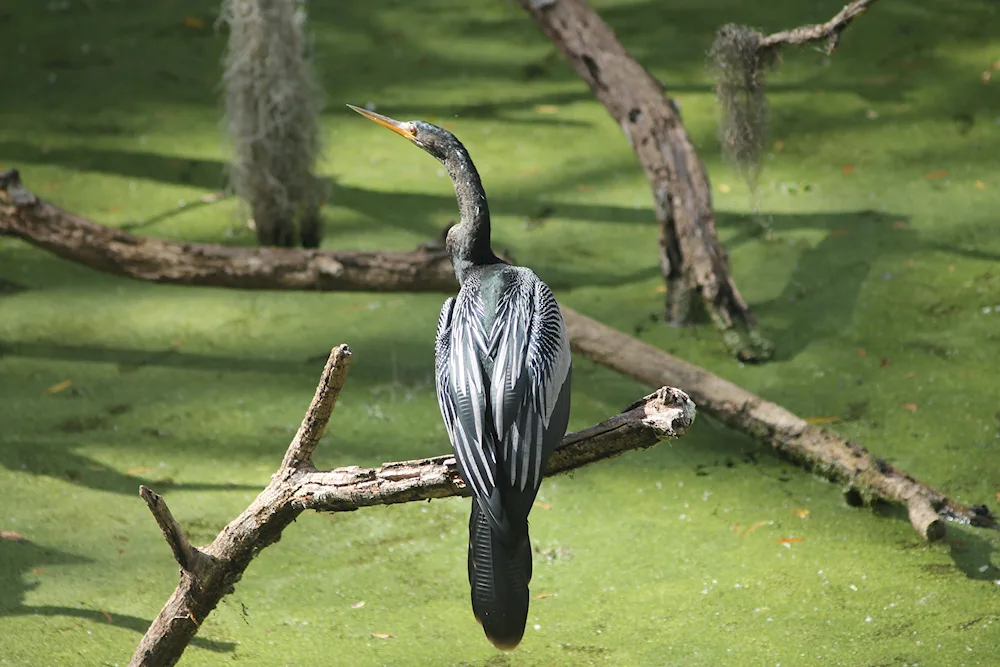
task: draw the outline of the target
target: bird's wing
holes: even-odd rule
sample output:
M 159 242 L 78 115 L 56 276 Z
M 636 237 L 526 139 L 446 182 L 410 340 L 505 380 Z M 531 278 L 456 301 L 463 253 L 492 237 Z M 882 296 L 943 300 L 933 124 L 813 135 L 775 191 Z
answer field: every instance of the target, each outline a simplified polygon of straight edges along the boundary
M 536 489 L 541 480 L 544 436 L 557 400 L 570 369 L 570 351 L 564 322 L 554 295 L 544 283 L 536 278 L 525 282 L 518 281 L 502 293 L 498 305 L 498 312 L 490 337 L 490 349 L 494 362 L 490 386 L 494 426 L 499 441 L 503 443 L 502 463 L 510 486 Z
M 486 499 L 491 497 L 496 487 L 495 477 L 496 461 L 495 449 L 489 443 L 494 439 L 487 418 L 488 407 L 481 363 L 481 353 L 485 348 L 485 336 L 482 317 L 482 302 L 475 294 L 471 296 L 461 295 L 458 300 L 451 298 L 446 301 L 440 315 L 435 347 L 437 396 L 443 419 L 459 465 L 466 482 L 476 497 Z M 502 518 L 487 510 L 499 526 Z

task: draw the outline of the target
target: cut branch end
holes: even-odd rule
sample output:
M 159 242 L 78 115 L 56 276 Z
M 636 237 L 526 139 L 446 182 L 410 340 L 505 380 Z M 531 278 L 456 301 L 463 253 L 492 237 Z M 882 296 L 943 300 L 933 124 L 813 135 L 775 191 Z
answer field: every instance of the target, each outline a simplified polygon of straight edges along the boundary
M 912 525 L 927 541 L 932 542 L 938 541 L 944 538 L 946 533 L 945 523 L 931 504 L 926 498 L 919 497 L 913 499 L 907 504 L 908 514 Z

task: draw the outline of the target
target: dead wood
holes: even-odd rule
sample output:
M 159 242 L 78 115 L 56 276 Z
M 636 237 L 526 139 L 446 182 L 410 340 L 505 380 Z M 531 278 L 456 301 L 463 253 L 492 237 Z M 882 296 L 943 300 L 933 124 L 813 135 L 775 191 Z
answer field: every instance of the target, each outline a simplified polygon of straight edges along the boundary
M 845 486 L 852 496 L 901 504 L 907 508 L 916 531 L 929 540 L 944 535 L 942 517 L 982 527 L 995 527 L 994 519 L 985 505 L 969 507 L 951 501 L 946 495 L 916 479 L 832 431 L 807 424 L 803 419 L 717 376 L 563 306 L 573 351 L 609 368 L 653 387 L 669 384 L 685 388 L 703 412 L 767 445 L 801 466 Z M 157 282 L 264 289 L 337 290 L 337 285 L 313 273 L 311 281 L 303 279 L 291 285 L 274 265 L 267 265 L 246 281 L 212 282 L 199 268 L 205 256 L 216 258 L 218 271 L 225 275 L 239 273 L 226 263 L 237 267 L 249 264 L 262 250 L 251 248 L 227 248 L 131 237 L 137 245 L 155 241 L 167 250 L 148 255 L 138 271 L 128 253 L 115 255 L 120 264 L 100 264 L 95 267 L 117 274 Z M 15 235 L 66 258 L 88 264 L 77 257 L 104 256 L 111 251 L 98 247 L 118 233 L 43 203 L 20 185 L 15 171 L 0 175 L 0 234 L 21 230 Z M 316 252 L 311 250 L 279 249 L 269 251 L 287 257 L 286 264 L 299 265 Z M 386 289 L 375 273 L 358 273 L 351 289 L 366 289 L 365 280 L 371 280 L 370 291 Z M 32 227 L 35 223 L 33 211 L 42 205 L 57 211 L 37 223 L 50 226 L 52 239 Z M 436 260 L 436 251 L 428 251 L 428 262 L 441 262 L 451 271 L 447 256 Z M 426 286 L 401 284 L 395 289 L 418 291 Z M 381 261 L 377 253 L 371 253 L 372 262 Z M 185 272 L 175 272 L 175 266 L 186 266 Z
M 721 117 L 719 127 L 719 138 L 723 154 L 738 170 L 748 185 L 752 193 L 756 193 L 758 179 L 762 168 L 769 123 L 767 87 L 767 80 L 780 61 L 781 46 L 800 45 L 826 40 L 826 53 L 831 54 L 838 44 L 841 33 L 854 19 L 865 11 L 876 0 L 856 0 L 845 7 L 827 23 L 808 25 L 766 36 L 754 28 L 732 23 L 724 25 L 718 30 L 709 55 L 713 64 Z M 769 225 L 759 218 L 758 223 L 769 234 Z
M 655 215 L 659 224 L 661 269 L 666 283 L 666 322 L 677 325 L 688 323 L 693 313 L 702 308 L 721 332 L 728 348 L 742 361 L 757 362 L 768 360 L 773 349 L 759 334 L 755 317 L 730 276 L 726 251 L 717 237 L 709 176 L 684 126 L 679 109 L 659 81 L 629 54 L 612 30 L 584 0 L 521 0 L 521 5 L 549 37 L 621 127 L 638 158 L 652 190 Z
M 876 456 L 858 443 L 846 439 L 832 431 L 812 425 L 789 411 L 711 373 L 573 311 L 563 308 L 573 351 L 591 360 L 649 385 L 669 384 L 683 387 L 701 411 L 729 426 L 771 446 L 778 454 L 827 479 L 844 485 L 849 491 L 867 501 L 881 500 L 905 506 L 914 527 L 926 540 L 941 539 L 945 533 L 944 518 L 981 527 L 997 528 L 994 519 L 985 505 L 968 507 L 950 500 L 947 496 Z
M 370 505 L 391 504 L 467 494 L 453 456 L 384 464 L 377 468 L 347 467 L 329 471 L 316 471 L 311 460 L 346 378 L 352 354 L 345 344 L 332 350 L 314 397 L 271 482 L 239 517 L 230 522 L 208 547 L 192 548 L 162 498 L 145 487 L 139 489 L 161 528 L 181 569 L 179 585 L 149 628 L 130 662 L 130 667 L 174 666 L 206 617 L 234 587 L 258 552 L 280 539 L 282 531 L 304 510 L 349 511 Z M 681 390 L 664 387 L 629 407 L 626 411 L 585 430 L 567 435 L 547 464 L 545 475 L 552 475 L 615 456 L 629 450 L 647 448 L 664 439 L 681 436 L 695 419 L 695 406 Z
M 843 7 L 841 11 L 828 21 L 824 23 L 801 26 L 791 30 L 776 33 L 763 37 L 760 41 L 760 48 L 772 48 L 787 45 L 800 45 L 820 41 L 827 41 L 826 50 L 828 54 L 833 52 L 838 44 L 841 33 L 853 20 L 865 12 L 877 0 L 855 0 Z
M 410 252 L 366 252 L 230 247 L 211 244 L 181 243 L 157 238 L 133 235 L 125 231 L 101 225 L 52 205 L 24 188 L 16 170 L 0 173 L 0 235 L 14 236 L 65 259 L 105 272 L 153 282 L 243 288 L 348 291 L 455 291 L 458 285 L 446 250 L 417 249 Z

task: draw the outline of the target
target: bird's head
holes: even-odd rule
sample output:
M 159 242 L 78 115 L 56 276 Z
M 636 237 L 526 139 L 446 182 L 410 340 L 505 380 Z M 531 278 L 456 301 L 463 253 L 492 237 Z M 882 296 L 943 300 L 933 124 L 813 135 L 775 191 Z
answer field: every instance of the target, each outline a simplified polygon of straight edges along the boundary
M 408 121 L 398 121 L 374 112 L 348 104 L 348 107 L 372 121 L 389 129 L 402 136 L 443 162 L 454 149 L 461 149 L 462 145 L 453 134 L 435 125 L 420 120 Z

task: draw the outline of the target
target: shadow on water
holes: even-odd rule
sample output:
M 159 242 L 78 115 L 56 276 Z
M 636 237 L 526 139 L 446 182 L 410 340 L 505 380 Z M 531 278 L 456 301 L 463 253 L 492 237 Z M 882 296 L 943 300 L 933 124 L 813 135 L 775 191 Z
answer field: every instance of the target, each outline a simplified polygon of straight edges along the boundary
M 120 373 L 136 372 L 146 366 L 230 373 L 257 373 L 281 375 L 299 373 L 305 368 L 315 367 L 321 370 L 326 357 L 319 359 L 296 360 L 210 355 L 179 351 L 175 349 L 155 350 L 130 349 L 89 345 L 72 345 L 44 342 L 0 342 L 0 357 L 9 356 L 59 361 L 83 361 L 115 364 Z
M 54 424 L 53 429 L 59 434 L 49 438 L 40 435 L 28 445 L 20 441 L 0 448 L 0 466 L 64 480 L 98 490 L 133 495 L 142 484 L 164 491 L 172 489 L 197 490 L 236 490 L 259 491 L 260 487 L 256 485 L 205 483 L 178 484 L 169 479 L 122 473 L 71 450 L 74 445 L 65 438 L 68 434 L 76 439 L 111 429 L 115 418 L 131 411 L 132 406 L 127 404 L 108 405 L 97 412 L 68 417 Z M 289 376 L 308 370 L 315 370 L 317 378 L 322 368 L 322 360 L 281 361 L 193 354 L 173 351 L 150 351 L 91 346 L 78 346 L 31 342 L 23 343 L 0 343 L 0 357 L 13 356 L 54 361 L 109 363 L 116 364 L 120 373 L 131 373 L 147 366 L 233 373 L 260 373 Z M 142 427 L 143 437 L 171 441 L 170 432 L 154 425 Z
M 262 486 L 227 483 L 177 483 L 166 477 L 152 477 L 135 474 L 122 473 L 93 459 L 75 452 L 71 449 L 78 443 L 66 439 L 54 437 L 50 439 L 41 437 L 28 441 L 21 439 L 13 443 L 6 443 L 0 438 L 0 466 L 12 471 L 50 477 L 96 490 L 127 495 L 137 495 L 139 486 L 144 485 L 155 488 L 159 491 L 175 490 L 198 491 L 259 491 Z M 144 437 L 157 437 L 155 433 L 163 433 L 158 429 L 143 429 Z M 83 424 L 82 429 L 90 426 L 86 420 L 69 420 Z
M 845 309 L 851 307 L 873 260 L 885 252 L 904 253 L 930 249 L 983 258 L 986 253 L 921 240 L 910 230 L 893 228 L 890 224 L 904 219 L 897 215 L 867 211 L 849 213 L 772 215 L 769 222 L 776 233 L 807 229 L 826 231 L 826 239 L 801 254 L 795 279 L 777 299 L 753 306 L 761 314 L 787 314 L 818 325 L 810 327 L 811 332 L 840 327 Z M 0 153 L 15 161 L 57 164 L 71 168 L 211 189 L 219 187 L 224 164 L 209 160 L 175 160 L 158 154 L 107 149 L 53 149 L 43 154 L 36 146 L 22 142 L 0 142 Z M 352 186 L 335 185 L 333 203 L 385 224 L 433 238 L 455 214 L 454 196 L 449 192 L 438 194 L 376 191 Z M 643 208 L 544 201 L 530 194 L 524 197 L 491 197 L 491 208 L 494 214 L 531 219 L 544 210 L 544 215 L 598 223 L 655 225 L 651 209 Z M 537 267 L 556 289 L 589 285 L 616 286 L 658 276 L 658 268 L 651 262 L 643 262 L 643 267 L 622 275 L 598 277 L 578 257 L 576 262 Z M 725 242 L 730 249 L 755 240 L 757 226 L 751 216 L 717 212 L 719 230 L 733 229 L 737 232 Z M 815 288 L 834 288 L 838 293 L 826 295 L 821 309 L 818 300 L 805 296 Z M 793 358 L 805 341 L 788 347 L 778 340 L 780 358 Z
M 347 101 L 364 104 L 375 97 L 403 109 L 399 89 L 454 87 L 454 80 L 572 84 L 580 90 L 529 92 L 520 100 L 463 99 L 435 108 L 425 104 L 412 104 L 412 114 L 504 119 L 511 122 L 549 123 L 551 119 L 507 114 L 542 102 L 563 104 L 590 99 L 585 86 L 516 3 L 500 4 L 488 19 L 456 10 L 453 2 L 436 2 L 411 8 L 388 0 L 359 4 L 318 4 L 309 11 L 319 77 L 327 91 L 328 109 Z M 133 116 L 136 108 L 175 107 L 179 104 L 221 107 L 219 96 L 220 57 L 227 37 L 226 29 L 213 30 L 218 8 L 191 0 L 157 6 L 106 6 L 102 3 L 67 3 L 64 11 L 54 11 L 33 0 L 14 0 L 12 11 L 25 16 L 24 50 L 17 52 L 17 40 L 9 40 L 11 59 L 17 62 L 16 77 L 37 79 L 37 94 L 4 96 L 0 111 L 30 117 L 72 97 L 77 112 L 61 120 L 53 118 L 53 129 L 78 134 L 129 134 L 136 129 L 115 123 L 114 116 Z M 991 109 L 981 85 L 947 57 L 946 41 L 959 39 L 968 46 L 991 43 L 999 21 L 995 4 L 986 0 L 944 1 L 878 5 L 848 30 L 829 67 L 821 67 L 816 49 L 788 49 L 786 68 L 804 60 L 807 74 L 794 83 L 795 90 L 850 89 L 869 101 L 905 101 L 908 91 L 924 84 L 940 89 L 936 104 L 902 115 L 907 122 L 930 116 L 966 118 Z M 647 0 L 599 8 L 602 16 L 621 37 L 627 48 L 648 68 L 672 73 L 665 82 L 669 91 L 709 91 L 705 55 L 720 24 L 734 21 L 772 32 L 828 19 L 842 7 L 840 0 L 805 3 L 795 0 L 779 0 L 769 3 L 727 3 L 724 15 L 716 4 L 665 5 Z M 812 113 L 783 120 L 784 136 L 821 129 L 827 132 L 851 121 L 848 117 Z M 525 56 L 494 59 L 492 49 L 442 48 L 435 38 L 443 35 L 460 45 L 489 44 L 521 46 Z M 78 42 L 61 37 L 73 33 L 107 35 L 99 47 L 81 51 Z M 408 28 L 412 13 L 436 12 L 437 19 L 418 34 Z M 93 95 L 91 83 L 106 86 L 114 86 L 102 95 Z M 101 118 L 87 121 L 89 111 L 100 112 Z M 54 74 L 61 85 L 44 84 Z M 196 19 L 184 25 L 177 16 Z
M 40 583 L 25 581 L 29 575 L 43 575 L 47 566 L 82 565 L 93 562 L 89 558 L 42 546 L 28 540 L 14 541 L 0 539 L 0 563 L 4 564 L 0 572 L 0 616 L 39 616 L 75 618 L 133 631 L 142 636 L 153 621 L 107 610 L 47 605 L 26 605 L 24 599 L 26 594 L 39 588 Z M 216 652 L 232 652 L 235 648 L 235 643 L 195 637 L 191 642 L 195 646 Z
M 993 562 L 994 549 L 992 544 L 981 536 L 982 531 L 992 529 L 984 528 L 976 528 L 956 523 L 948 523 L 946 537 L 935 549 L 946 550 L 954 564 L 929 563 L 921 567 L 926 573 L 936 577 L 949 578 L 961 576 L 969 580 L 994 582 L 1000 580 L 1000 566 Z M 906 509 L 900 505 L 878 502 L 873 506 L 872 510 L 877 516 L 909 523 L 909 517 Z M 918 538 L 903 544 L 901 548 L 923 548 L 927 546 L 926 542 Z
M 223 186 L 225 166 L 222 162 L 202 159 L 178 159 L 154 153 L 111 149 L 71 148 L 52 148 L 44 152 L 34 144 L 16 141 L 0 141 L 0 155 L 13 164 L 36 163 L 59 165 L 68 169 L 117 175 L 128 178 L 146 179 L 162 183 L 216 190 Z M 334 183 L 331 204 L 350 209 L 385 224 L 418 233 L 430 239 L 437 236 L 445 224 L 457 214 L 455 199 L 449 187 L 442 187 L 442 193 L 433 195 L 420 193 L 386 192 Z M 523 198 L 495 196 L 490 198 L 490 207 L 493 214 L 529 218 L 558 214 L 566 217 L 593 222 L 654 224 L 649 209 L 616 206 L 544 202 L 532 197 Z M 25 183 L 29 189 L 34 185 Z

